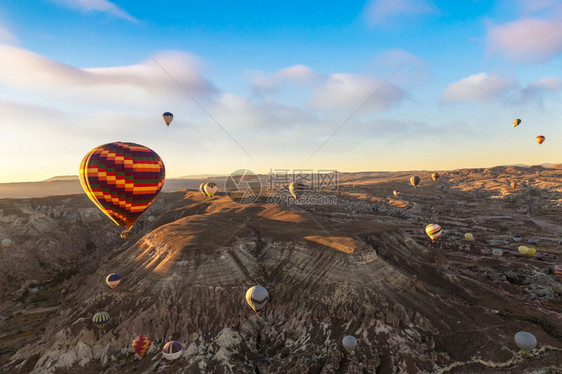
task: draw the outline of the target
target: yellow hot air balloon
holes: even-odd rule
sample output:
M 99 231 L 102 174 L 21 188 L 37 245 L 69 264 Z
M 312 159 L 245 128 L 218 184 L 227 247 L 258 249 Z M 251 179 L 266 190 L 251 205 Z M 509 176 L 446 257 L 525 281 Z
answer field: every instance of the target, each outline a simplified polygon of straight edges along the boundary
M 464 236 L 467 241 L 472 241 L 474 238 L 472 233 L 465 233 L 465 235 Z
M 521 122 L 521 119 L 515 119 L 513 122 L 513 127 L 517 127 Z
M 519 253 L 523 255 L 527 254 L 529 249 L 528 247 L 524 246 L 519 246 L 518 249 Z
M 437 181 L 440 177 L 439 173 L 435 172 L 436 173 L 432 173 L 431 176 L 431 177 L 434 182 L 438 182 Z
M 442 231 L 441 227 L 437 224 L 430 224 L 426 226 L 426 232 L 428 236 L 432 239 L 432 242 L 435 242 L 436 239 L 441 236 L 442 232 Z
M 218 189 L 217 185 L 215 183 L 209 182 L 204 185 L 203 188 L 205 192 L 208 197 L 212 198 L 217 191 Z
M 528 250 L 526 254 L 530 257 L 533 257 L 536 253 L 536 249 L 534 248 L 528 248 Z

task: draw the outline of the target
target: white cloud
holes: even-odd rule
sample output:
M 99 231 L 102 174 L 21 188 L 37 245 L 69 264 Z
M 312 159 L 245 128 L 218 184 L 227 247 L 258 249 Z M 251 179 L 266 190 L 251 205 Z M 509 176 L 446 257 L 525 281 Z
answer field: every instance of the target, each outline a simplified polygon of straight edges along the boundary
M 401 89 L 387 82 L 383 87 L 383 81 L 369 76 L 337 73 L 329 76 L 325 83 L 315 89 L 311 97 L 309 98 L 308 103 L 311 108 L 325 110 L 341 109 L 352 111 L 357 109 L 369 99 L 366 105 L 365 111 L 382 110 L 388 109 L 393 105 L 400 103 L 406 96 L 405 92 Z M 376 90 L 380 90 L 372 97 L 371 96 Z
M 392 77 L 392 82 L 397 85 L 404 86 L 417 86 L 429 80 L 430 76 L 430 72 L 428 64 L 420 57 L 401 49 L 394 49 L 381 52 L 374 58 L 374 63 L 377 68 L 377 71 L 379 71 L 386 76 L 388 76 L 400 66 L 406 62 L 397 74 Z
M 371 0 L 366 6 L 364 13 L 368 24 L 372 26 L 383 24 L 388 24 L 389 22 L 397 17 L 404 16 L 412 16 L 424 14 L 438 13 L 438 9 L 427 0 Z
M 440 101 L 445 102 L 482 101 L 486 101 L 499 98 L 511 90 L 517 88 L 517 82 L 511 78 L 507 78 L 496 75 L 489 75 L 485 73 L 480 73 L 469 76 L 451 84 L 446 88 Z
M 78 10 L 85 12 L 89 12 L 93 11 L 104 12 L 116 17 L 122 18 L 131 21 L 139 21 L 115 4 L 107 0 L 53 0 L 70 8 Z
M 0 26 L 0 42 L 13 43 L 19 42 L 18 41 L 18 40 L 14 34 L 12 32 L 1 25 Z
M 323 77 L 322 75 L 315 72 L 309 67 L 302 65 L 296 65 L 279 70 L 272 74 L 259 71 L 250 73 L 250 77 L 253 90 L 260 92 L 269 92 L 276 91 L 286 84 L 292 83 L 304 86 L 310 86 L 320 81 Z
M 544 100 L 547 96 L 558 92 L 562 92 L 562 79 L 554 77 L 545 77 L 530 83 L 520 91 L 516 97 L 517 103 L 530 104 L 536 104 L 542 109 L 544 105 Z

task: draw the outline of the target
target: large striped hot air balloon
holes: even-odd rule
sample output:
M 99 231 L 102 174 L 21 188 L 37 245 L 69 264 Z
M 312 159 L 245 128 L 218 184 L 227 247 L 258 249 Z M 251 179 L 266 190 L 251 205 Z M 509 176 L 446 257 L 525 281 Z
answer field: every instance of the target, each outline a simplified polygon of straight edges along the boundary
M 132 143 L 115 142 L 99 146 L 90 151 L 82 160 L 79 171 L 81 185 L 88 196 L 95 204 L 101 210 L 116 224 L 129 230 L 138 218 L 152 203 L 162 188 L 165 177 L 165 168 L 162 160 L 155 152 L 144 146 Z
M 562 281 L 562 265 L 555 265 L 554 269 L 555 275 L 560 279 L 558 280 Z
M 174 117 L 172 113 L 168 112 L 164 112 L 162 115 L 162 119 L 163 119 L 167 126 L 168 127 L 171 122 L 172 122 Z
M 119 274 L 115 273 L 110 273 L 106 278 L 106 283 L 113 289 L 115 289 L 117 287 L 121 280 L 121 276 Z
M 151 345 L 151 340 L 148 336 L 142 335 L 135 337 L 132 343 L 132 347 L 135 352 L 142 358 L 146 353 L 150 347 Z
M 180 357 L 182 353 L 182 347 L 180 343 L 176 341 L 171 341 L 167 343 L 166 343 L 164 347 L 162 352 L 164 357 L 169 360 L 174 360 Z
M 269 297 L 268 291 L 262 286 L 258 285 L 259 286 L 254 286 L 248 289 L 245 296 L 247 302 L 256 313 L 257 313 L 264 308 L 266 304 Z
M 545 137 L 541 135 L 536 137 L 536 142 L 540 145 L 545 141 Z
M 110 315 L 107 312 L 103 311 L 95 314 L 92 319 L 93 323 L 99 328 L 103 328 L 106 324 L 107 325 L 110 319 Z
M 212 198 L 217 191 L 218 189 L 217 185 L 215 183 L 209 182 L 210 183 L 206 183 L 203 188 L 204 188 L 205 193 L 208 197 Z
M 418 187 L 417 186 L 420 182 L 420 177 L 418 176 L 413 176 L 410 178 L 410 182 L 414 187 Z
M 435 242 L 436 239 L 441 236 L 442 232 L 440 225 L 436 224 L 430 224 L 426 226 L 426 232 L 428 236 L 432 239 L 432 242 Z

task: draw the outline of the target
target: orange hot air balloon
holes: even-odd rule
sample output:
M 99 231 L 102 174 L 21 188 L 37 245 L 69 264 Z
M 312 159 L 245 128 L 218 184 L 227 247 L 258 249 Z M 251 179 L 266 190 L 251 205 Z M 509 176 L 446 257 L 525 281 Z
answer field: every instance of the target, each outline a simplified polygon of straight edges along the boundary
M 152 203 L 162 188 L 165 178 L 165 168 L 162 160 L 155 152 L 144 146 L 133 143 L 116 142 L 99 146 L 90 151 L 82 160 L 79 171 L 81 185 L 88 196 L 100 210 L 104 213 L 115 223 L 129 230 L 138 218 Z
M 151 345 L 151 340 L 148 336 L 142 335 L 135 337 L 132 343 L 132 347 L 135 352 L 142 358 L 146 353 L 150 347 Z
M 517 182 L 511 182 L 510 185 L 514 190 L 517 186 Z
M 543 143 L 545 141 L 545 137 L 541 135 L 536 137 L 536 141 L 539 145 Z

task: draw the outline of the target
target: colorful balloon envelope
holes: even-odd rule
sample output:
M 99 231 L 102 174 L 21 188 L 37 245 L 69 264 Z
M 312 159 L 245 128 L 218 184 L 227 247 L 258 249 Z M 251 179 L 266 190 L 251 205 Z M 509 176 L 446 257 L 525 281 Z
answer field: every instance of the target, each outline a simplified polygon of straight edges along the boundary
M 160 157 L 152 150 L 144 146 L 133 143 L 116 142 L 99 146 L 90 151 L 84 158 L 81 163 L 79 172 L 81 185 L 88 196 L 100 210 L 106 214 L 113 222 L 129 230 L 137 219 L 153 202 L 162 188 L 165 178 L 165 167 Z
M 430 224 L 426 226 L 426 232 L 428 236 L 432 239 L 432 242 L 436 242 L 434 241 L 441 236 L 442 232 L 440 225 L 436 224 Z
M 440 177 L 439 173 L 433 173 L 432 172 L 431 177 L 434 182 L 438 182 L 437 181 Z
M 199 191 L 207 197 L 208 196 L 207 193 L 206 193 L 204 188 L 206 183 L 202 183 L 199 187 Z
M 99 328 L 103 328 L 106 324 L 107 325 L 110 319 L 110 315 L 107 312 L 103 311 L 95 314 L 92 319 L 93 323 Z
M 212 198 L 217 191 L 218 189 L 217 185 L 215 183 L 209 182 L 204 185 L 204 189 L 205 193 L 208 197 Z
M 132 346 L 133 350 L 142 358 L 147 352 L 149 349 L 151 345 L 151 340 L 148 336 L 142 335 L 140 335 L 133 339 Z
M 562 265 L 555 265 L 554 269 L 555 275 L 560 279 L 558 280 L 562 281 Z
M 537 341 L 534 335 L 528 332 L 524 331 L 519 331 L 521 332 L 516 333 L 514 337 L 515 342 L 518 348 L 521 349 L 524 353 L 528 353 L 537 346 Z
M 345 349 L 347 352 L 347 353 L 351 354 L 355 349 L 357 345 L 357 341 L 355 337 L 354 336 L 346 335 L 342 340 L 342 344 Z
M 400 195 L 400 191 L 398 190 L 393 190 L 393 194 L 395 197 L 399 197 Z
M 521 119 L 515 119 L 513 122 L 513 127 L 517 127 L 521 122 Z
M 269 297 L 268 291 L 262 286 L 258 285 L 259 286 L 254 286 L 248 289 L 245 296 L 247 302 L 253 310 L 257 313 L 262 310 L 265 306 Z
M 513 240 L 516 242 L 518 242 L 522 240 L 522 236 L 518 234 L 514 234 L 513 236 Z
M 474 238 L 472 233 L 465 233 L 464 238 L 465 236 L 465 240 L 470 241 L 472 241 Z
M 536 249 L 534 248 L 528 248 L 528 250 L 526 254 L 528 255 L 526 256 L 533 257 L 536 253 Z
M 13 242 L 9 239 L 3 239 L 1 243 L 2 247 L 10 247 L 12 243 Z
M 106 278 L 106 283 L 113 289 L 115 289 L 117 287 L 121 280 L 121 276 L 119 274 L 115 273 L 110 273 Z
M 302 183 L 298 182 L 293 182 L 289 184 L 289 191 L 294 198 L 298 201 L 302 193 L 305 189 L 306 187 L 307 186 Z
M 172 113 L 168 112 L 164 112 L 162 115 L 162 118 L 168 127 L 170 123 L 171 123 L 174 117 Z
M 182 353 L 182 347 L 180 343 L 176 341 L 170 341 L 164 345 L 164 347 L 162 351 L 164 357 L 169 360 L 174 360 L 180 357 Z
M 539 145 L 543 143 L 545 141 L 545 137 L 541 135 L 536 137 L 536 141 Z
M 501 257 L 503 255 L 503 251 L 501 249 L 497 248 L 496 248 L 492 250 L 492 255 L 497 258 Z
M 525 246 L 519 246 L 518 249 L 519 253 L 523 255 L 527 254 L 529 250 L 529 248 Z
M 410 178 L 410 182 L 414 187 L 418 187 L 417 186 L 420 182 L 420 177 L 418 176 L 413 176 Z
M 517 182 L 511 182 L 510 185 L 512 188 L 513 189 L 515 189 L 517 186 Z

